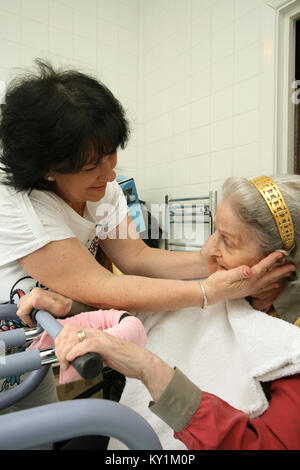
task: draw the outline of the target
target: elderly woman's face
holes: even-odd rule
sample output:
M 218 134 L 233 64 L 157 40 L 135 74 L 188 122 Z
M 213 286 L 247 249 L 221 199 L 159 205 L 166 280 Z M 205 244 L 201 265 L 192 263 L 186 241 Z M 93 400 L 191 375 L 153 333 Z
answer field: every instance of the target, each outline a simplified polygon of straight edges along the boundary
M 263 254 L 252 230 L 250 226 L 239 219 L 236 215 L 230 200 L 223 200 L 218 207 L 214 221 L 216 230 L 211 239 L 213 246 L 213 253 L 218 264 L 218 269 L 231 269 L 245 264 L 251 267 L 263 258 Z
M 107 183 L 114 181 L 116 176 L 114 169 L 117 163 L 117 153 L 116 153 L 103 157 L 98 165 L 91 163 L 83 167 L 80 172 L 72 174 L 68 174 L 54 173 L 55 181 L 54 186 L 55 192 L 67 202 L 70 203 L 83 203 L 87 201 L 97 202 L 104 197 Z

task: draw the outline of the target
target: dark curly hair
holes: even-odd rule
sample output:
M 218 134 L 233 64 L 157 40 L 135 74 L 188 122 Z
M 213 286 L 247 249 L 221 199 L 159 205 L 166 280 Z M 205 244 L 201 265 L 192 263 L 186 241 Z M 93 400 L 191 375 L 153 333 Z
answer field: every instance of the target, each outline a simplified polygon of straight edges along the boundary
M 51 171 L 63 173 L 76 173 L 89 163 L 97 164 L 103 156 L 114 153 L 118 147 L 124 148 L 128 140 L 130 131 L 123 107 L 106 86 L 94 78 L 74 70 L 55 70 L 51 64 L 37 58 L 38 74 L 28 73 L 14 79 L 8 86 L 5 104 L 1 104 L 0 137 L 0 162 L 4 173 L 2 181 L 18 190 L 50 189 L 49 183 L 45 180 L 45 175 Z

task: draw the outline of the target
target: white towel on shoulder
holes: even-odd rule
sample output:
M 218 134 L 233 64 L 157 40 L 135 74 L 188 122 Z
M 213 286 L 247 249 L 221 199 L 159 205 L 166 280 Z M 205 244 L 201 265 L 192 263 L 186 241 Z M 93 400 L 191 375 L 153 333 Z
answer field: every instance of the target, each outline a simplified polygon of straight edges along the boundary
M 268 409 L 268 403 L 260 383 L 274 380 L 300 372 L 300 328 L 281 320 L 255 310 L 244 299 L 219 303 L 204 310 L 195 307 L 183 309 L 173 312 L 164 312 L 140 316 L 148 336 L 146 348 L 157 354 L 172 366 L 176 366 L 204 391 L 217 395 L 234 407 L 245 412 L 252 418 L 258 417 Z M 173 430 L 152 413 L 148 408 L 150 397 L 149 393 L 141 383 L 134 379 L 128 379 L 120 402 L 130 407 L 139 413 L 147 420 L 157 433 L 164 449 L 186 449 L 184 445 L 173 437 Z M 111 438 L 109 449 L 125 449 L 124 445 Z

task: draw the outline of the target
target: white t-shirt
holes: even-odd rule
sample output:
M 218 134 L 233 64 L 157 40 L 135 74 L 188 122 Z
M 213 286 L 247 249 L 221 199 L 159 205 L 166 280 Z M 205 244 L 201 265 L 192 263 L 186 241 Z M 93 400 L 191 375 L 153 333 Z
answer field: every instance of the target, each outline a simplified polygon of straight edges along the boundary
M 119 184 L 115 181 L 107 184 L 105 195 L 99 202 L 87 202 L 83 218 L 64 201 L 53 192 L 37 190 L 33 190 L 30 194 L 23 192 L 17 192 L 9 187 L 0 184 L 0 303 L 9 302 L 17 303 L 21 295 L 29 291 L 38 284 L 24 272 L 16 260 L 29 254 L 39 249 L 52 241 L 56 241 L 71 238 L 78 238 L 95 256 L 100 238 L 105 238 L 106 234 L 115 229 L 127 214 L 127 206 L 126 199 Z
M 17 304 L 21 296 L 40 284 L 30 277 L 18 264 L 17 260 L 37 250 L 51 242 L 71 238 L 76 238 L 82 242 L 95 257 L 100 239 L 106 238 L 106 234 L 114 230 L 127 215 L 127 203 L 119 184 L 115 181 L 107 184 L 105 195 L 99 202 L 87 202 L 83 218 L 64 201 L 54 193 L 46 191 L 34 190 L 30 193 L 18 192 L 7 186 L 0 184 L 0 304 L 8 302 Z M 53 377 L 44 380 L 47 386 L 43 384 L 27 398 L 12 407 L 9 411 L 45 404 L 57 400 Z M 22 381 L 23 377 L 16 376 L 5 379 L 0 379 L 0 392 L 10 389 Z M 0 320 L 0 331 L 22 326 L 18 321 L 7 321 Z

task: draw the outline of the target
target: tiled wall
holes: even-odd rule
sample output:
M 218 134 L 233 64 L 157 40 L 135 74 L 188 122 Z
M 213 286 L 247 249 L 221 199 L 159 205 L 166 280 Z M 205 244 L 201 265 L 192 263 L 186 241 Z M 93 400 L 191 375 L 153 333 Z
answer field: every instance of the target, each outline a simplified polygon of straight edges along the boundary
M 262 154 L 261 103 L 263 63 L 263 36 L 262 13 L 265 5 L 263 0 L 141 0 L 141 43 L 140 68 L 141 136 L 140 140 L 138 184 L 142 189 L 141 197 L 152 202 L 163 202 L 164 194 L 169 193 L 173 196 L 195 196 L 220 187 L 225 178 L 231 175 L 251 176 L 256 174 L 273 172 L 273 159 Z
M 0 80 L 8 80 L 18 72 L 17 68 L 32 67 L 34 58 L 39 57 L 50 59 L 52 63 L 65 65 L 78 68 L 82 71 L 95 74 L 109 87 L 122 102 L 135 130 L 137 119 L 137 93 L 139 40 L 139 0 L 0 0 Z M 127 149 L 119 155 L 121 165 L 125 161 L 125 174 L 129 173 L 135 174 L 137 166 L 136 137 L 133 129 L 133 137 Z
M 0 0 L 0 79 L 6 79 L 16 72 L 15 67 L 31 66 L 34 57 L 50 58 L 54 63 L 74 66 L 84 71 L 97 74 L 112 90 L 125 106 L 132 125 L 132 137 L 127 149 L 119 154 L 119 164 L 123 174 L 135 177 L 140 197 L 148 202 L 163 202 L 166 193 L 176 196 L 195 196 L 220 187 L 225 178 L 233 174 L 249 176 L 274 172 L 271 151 L 265 156 L 262 141 L 264 130 L 262 125 L 263 43 L 262 11 L 265 0 Z

